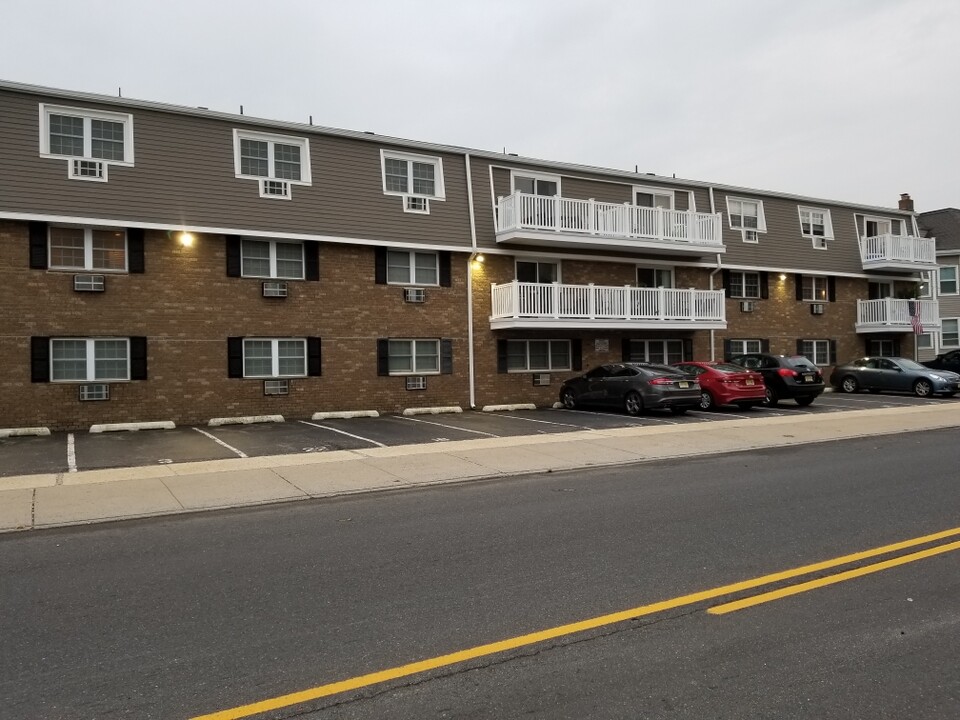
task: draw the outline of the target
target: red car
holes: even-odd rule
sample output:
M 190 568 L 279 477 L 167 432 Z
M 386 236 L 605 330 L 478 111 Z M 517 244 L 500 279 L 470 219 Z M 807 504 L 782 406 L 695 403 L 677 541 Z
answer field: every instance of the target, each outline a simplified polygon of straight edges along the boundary
M 749 408 L 763 404 L 765 399 L 765 385 L 761 374 L 730 363 L 693 361 L 678 363 L 673 366 L 685 372 L 696 376 L 701 386 L 701 397 L 699 408 L 703 410 L 709 410 L 719 405 L 734 404 L 743 409 Z

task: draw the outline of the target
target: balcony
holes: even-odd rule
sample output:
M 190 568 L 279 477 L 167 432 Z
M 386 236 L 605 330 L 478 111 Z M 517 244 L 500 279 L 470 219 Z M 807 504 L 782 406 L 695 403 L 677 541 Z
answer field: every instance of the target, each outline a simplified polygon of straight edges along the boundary
M 914 332 L 911 310 L 919 311 L 919 317 L 923 332 L 939 331 L 941 326 L 938 302 L 933 300 L 912 300 L 888 298 L 873 300 L 857 300 L 857 311 L 856 332 L 861 333 L 888 332 Z
M 529 283 L 513 281 L 492 286 L 492 300 L 491 329 L 525 328 L 656 329 L 726 329 L 724 291 L 663 288 L 639 288 L 628 286 L 609 286 Z
M 558 245 L 583 249 L 638 250 L 654 254 L 682 254 L 699 256 L 726 252 L 722 240 L 721 215 L 566 198 L 558 196 L 548 197 L 516 192 L 511 195 L 499 198 L 497 204 L 497 242 L 511 242 L 554 247 Z
M 865 270 L 902 270 L 915 271 L 931 270 L 937 267 L 934 238 L 924 238 L 885 234 L 877 236 L 860 238 L 859 243 L 862 265 Z

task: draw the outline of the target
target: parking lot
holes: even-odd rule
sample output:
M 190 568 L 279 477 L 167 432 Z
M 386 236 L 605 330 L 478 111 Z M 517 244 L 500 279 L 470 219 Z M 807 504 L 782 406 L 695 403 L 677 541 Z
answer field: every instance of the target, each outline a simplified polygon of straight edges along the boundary
M 170 430 L 149 430 L 94 434 L 87 432 L 59 433 L 44 437 L 15 437 L 0 439 L 0 477 L 41 473 L 60 473 L 116 467 L 126 467 L 246 457 L 444 442 L 459 440 L 608 429 L 617 427 L 715 423 L 735 419 L 846 412 L 851 410 L 906 407 L 925 404 L 960 402 L 956 399 L 921 399 L 904 395 L 890 395 L 826 393 L 806 408 L 785 400 L 778 408 L 758 408 L 744 411 L 729 407 L 710 412 L 691 411 L 682 417 L 656 411 L 633 418 L 617 411 L 548 409 L 489 413 L 471 412 L 410 417 L 398 416 L 222 426 L 185 426 Z

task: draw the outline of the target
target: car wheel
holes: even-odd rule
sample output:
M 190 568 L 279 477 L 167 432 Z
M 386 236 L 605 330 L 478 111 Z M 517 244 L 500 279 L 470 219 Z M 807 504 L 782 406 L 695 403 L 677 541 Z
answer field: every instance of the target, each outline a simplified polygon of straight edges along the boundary
M 714 400 L 711 394 L 705 390 L 701 391 L 699 406 L 701 410 L 710 410 L 714 408 L 715 404 Z
M 574 394 L 570 389 L 563 391 L 560 398 L 561 402 L 566 409 L 575 409 L 576 405 L 576 399 Z
M 932 385 L 928 380 L 920 378 L 914 383 L 913 390 L 914 394 L 919 397 L 929 397 L 932 393 Z
M 676 406 L 670 408 L 671 413 L 676 416 L 678 416 L 686 414 L 689 408 L 685 407 L 674 407 Z
M 767 387 L 765 391 L 765 398 L 763 404 L 768 407 L 775 407 L 778 405 L 779 399 L 776 394 L 771 388 Z
M 626 395 L 624 402 L 624 406 L 627 413 L 632 416 L 636 416 L 642 412 L 644 408 L 642 397 L 637 392 L 631 392 Z
M 804 397 L 799 397 L 795 399 L 797 405 L 805 407 L 813 403 L 815 397 L 811 396 Z
M 846 393 L 855 393 L 859 391 L 859 384 L 855 377 L 849 375 L 842 378 L 840 385 L 841 390 Z

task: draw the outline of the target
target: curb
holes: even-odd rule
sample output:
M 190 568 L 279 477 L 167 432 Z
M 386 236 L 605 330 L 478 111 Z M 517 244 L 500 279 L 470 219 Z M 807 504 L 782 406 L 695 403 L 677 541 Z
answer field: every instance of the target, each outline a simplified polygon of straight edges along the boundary
M 277 422 L 284 422 L 284 417 L 281 415 L 263 415 L 261 416 L 251 416 L 231 417 L 213 418 L 208 421 L 208 426 L 213 427 L 228 425 L 247 424 Z
M 402 411 L 402 416 L 408 416 L 430 414 L 435 415 L 445 413 L 463 413 L 462 408 L 458 406 L 440 406 L 436 407 L 421 407 L 407 408 Z
M 365 417 L 371 417 L 375 418 L 380 416 L 379 412 L 375 410 L 359 410 L 357 411 L 340 411 L 318 412 L 314 413 L 311 418 L 312 420 L 343 419 Z
M 484 412 L 509 411 L 526 410 L 536 410 L 536 405 L 532 403 L 518 403 L 514 404 L 491 405 L 483 406 L 481 410 Z
M 4 438 L 22 436 L 47 436 L 51 434 L 49 428 L 45 427 L 23 427 L 19 428 L 12 428 L 0 429 L 0 438 Z
M 155 422 L 139 422 L 121 423 L 95 424 L 90 427 L 89 432 L 94 433 L 147 430 L 160 429 L 166 430 L 175 429 L 176 425 L 171 421 L 157 421 Z

